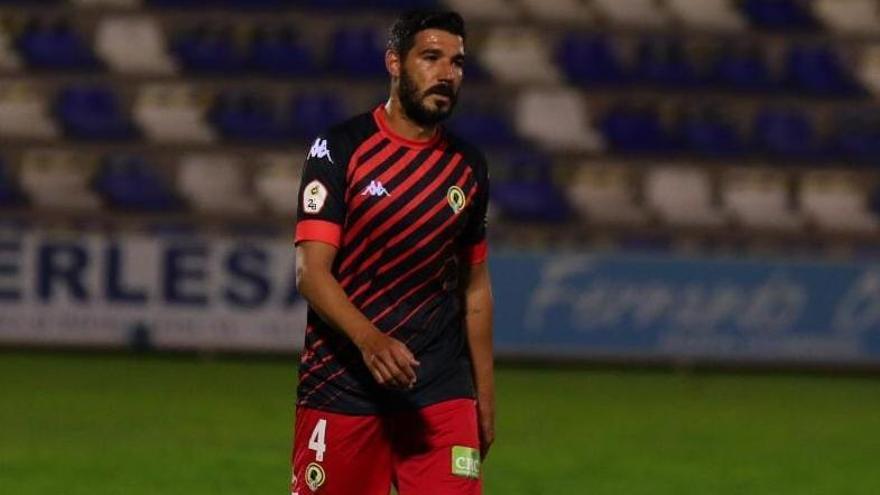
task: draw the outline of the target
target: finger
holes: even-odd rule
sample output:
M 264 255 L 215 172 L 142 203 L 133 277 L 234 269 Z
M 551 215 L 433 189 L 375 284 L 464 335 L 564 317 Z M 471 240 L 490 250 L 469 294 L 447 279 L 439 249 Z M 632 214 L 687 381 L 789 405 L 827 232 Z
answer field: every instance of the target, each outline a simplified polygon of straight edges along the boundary
M 382 354 L 381 358 L 383 366 L 387 369 L 389 376 L 388 384 L 397 388 L 407 388 L 409 382 L 407 381 L 403 372 L 398 365 L 394 357 L 393 353 Z
M 390 372 L 381 360 L 377 356 L 373 356 L 370 363 L 369 362 L 369 367 L 377 381 L 381 385 L 387 385 L 392 376 Z
M 407 358 L 407 356 L 397 352 L 394 356 L 406 382 L 408 386 L 412 384 L 417 380 L 417 376 L 412 364 Z

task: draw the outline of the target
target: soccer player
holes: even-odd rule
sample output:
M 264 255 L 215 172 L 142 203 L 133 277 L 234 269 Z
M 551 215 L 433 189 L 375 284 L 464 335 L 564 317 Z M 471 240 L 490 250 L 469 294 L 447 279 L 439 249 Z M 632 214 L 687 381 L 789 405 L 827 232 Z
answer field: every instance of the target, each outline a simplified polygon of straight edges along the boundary
M 494 439 L 494 396 L 492 342 L 492 298 L 487 264 L 486 221 L 488 178 L 486 161 L 477 149 L 444 129 L 440 123 L 453 112 L 463 77 L 465 31 L 463 20 L 456 12 L 416 12 L 404 13 L 392 26 L 384 62 L 390 75 L 390 99 L 370 111 L 331 128 L 313 142 L 303 173 L 296 232 L 298 289 L 309 305 L 305 342 L 300 367 L 292 465 L 294 495 L 388 495 L 393 483 L 401 495 L 471 495 L 481 493 L 480 465 Z

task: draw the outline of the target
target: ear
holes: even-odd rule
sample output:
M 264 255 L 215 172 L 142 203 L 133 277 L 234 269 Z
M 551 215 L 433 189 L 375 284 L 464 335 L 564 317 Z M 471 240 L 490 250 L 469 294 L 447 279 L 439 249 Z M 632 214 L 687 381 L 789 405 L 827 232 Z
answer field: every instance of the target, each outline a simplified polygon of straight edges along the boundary
M 391 77 L 396 78 L 400 77 L 401 61 L 400 56 L 395 52 L 389 49 L 385 52 L 385 62 L 386 68 Z

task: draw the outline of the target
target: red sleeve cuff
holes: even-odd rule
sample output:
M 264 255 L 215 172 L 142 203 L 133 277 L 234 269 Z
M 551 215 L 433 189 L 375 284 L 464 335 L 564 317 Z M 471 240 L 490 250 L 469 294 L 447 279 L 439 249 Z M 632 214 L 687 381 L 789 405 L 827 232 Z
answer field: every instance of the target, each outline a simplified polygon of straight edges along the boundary
M 305 241 L 321 241 L 332 245 L 338 248 L 341 246 L 342 232 L 341 226 L 332 222 L 321 220 L 305 220 L 299 222 L 296 227 L 295 236 L 295 244 Z
M 464 251 L 464 258 L 472 265 L 480 264 L 486 261 L 488 257 L 488 244 L 485 239 L 474 245 L 466 247 Z

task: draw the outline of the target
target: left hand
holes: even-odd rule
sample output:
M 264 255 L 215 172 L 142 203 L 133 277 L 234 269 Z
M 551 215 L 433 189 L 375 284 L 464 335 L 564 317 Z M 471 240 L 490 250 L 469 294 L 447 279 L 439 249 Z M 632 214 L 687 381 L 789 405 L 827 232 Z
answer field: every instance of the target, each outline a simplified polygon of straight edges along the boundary
M 478 400 L 477 406 L 478 408 L 478 417 L 480 441 L 481 460 L 485 460 L 490 448 L 494 442 L 495 438 L 495 428 L 494 423 L 495 419 L 494 404 L 490 398 L 489 400 Z

